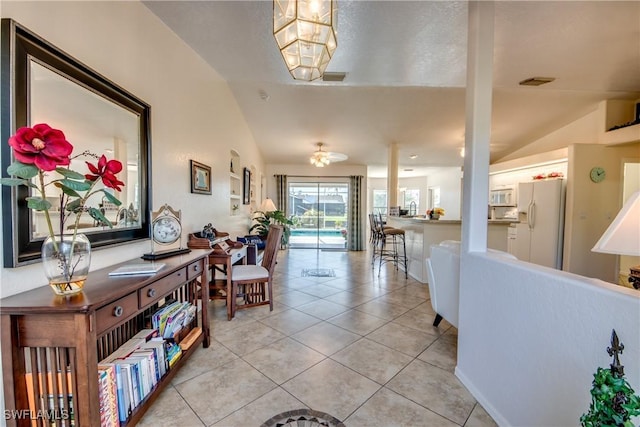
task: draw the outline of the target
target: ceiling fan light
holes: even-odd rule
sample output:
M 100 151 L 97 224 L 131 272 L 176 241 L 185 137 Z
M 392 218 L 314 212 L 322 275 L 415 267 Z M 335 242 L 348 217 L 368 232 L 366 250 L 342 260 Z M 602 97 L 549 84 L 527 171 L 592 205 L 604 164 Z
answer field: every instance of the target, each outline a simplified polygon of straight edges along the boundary
M 314 152 L 310 158 L 310 163 L 317 167 L 323 167 L 330 164 L 329 153 L 322 150 L 323 143 L 317 142 L 318 150 Z
M 337 46 L 337 4 L 336 0 L 273 0 L 273 33 L 286 65 L 294 79 L 299 80 L 312 81 L 322 77 Z

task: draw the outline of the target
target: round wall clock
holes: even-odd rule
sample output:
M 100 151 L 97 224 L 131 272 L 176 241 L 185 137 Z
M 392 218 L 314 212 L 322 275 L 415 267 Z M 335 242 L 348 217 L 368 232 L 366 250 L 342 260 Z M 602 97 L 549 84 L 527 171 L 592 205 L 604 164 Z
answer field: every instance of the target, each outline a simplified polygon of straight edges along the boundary
M 605 179 L 606 173 L 603 167 L 593 167 L 590 172 L 590 178 L 594 183 L 598 183 L 603 181 Z

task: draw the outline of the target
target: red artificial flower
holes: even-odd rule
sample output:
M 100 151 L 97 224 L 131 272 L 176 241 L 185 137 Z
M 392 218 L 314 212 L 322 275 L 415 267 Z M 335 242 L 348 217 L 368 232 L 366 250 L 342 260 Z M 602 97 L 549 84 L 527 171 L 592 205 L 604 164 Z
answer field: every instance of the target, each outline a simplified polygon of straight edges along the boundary
M 122 169 L 122 163 L 116 160 L 111 160 L 107 161 L 106 156 L 102 155 L 99 160 L 97 166 L 87 162 L 86 163 L 92 174 L 86 174 L 85 178 L 90 181 L 95 181 L 99 178 L 101 178 L 105 186 L 121 192 L 121 186 L 124 186 L 124 182 L 120 181 L 116 178 L 115 174 L 120 172 Z
M 73 150 L 73 146 L 66 140 L 63 132 L 52 128 L 46 124 L 36 124 L 33 128 L 23 127 L 18 129 L 15 135 L 10 137 L 8 143 L 13 149 L 15 158 L 20 162 L 26 164 L 35 164 L 35 166 L 44 171 L 52 171 L 58 166 L 64 166 L 69 165 L 70 161 L 69 156 Z

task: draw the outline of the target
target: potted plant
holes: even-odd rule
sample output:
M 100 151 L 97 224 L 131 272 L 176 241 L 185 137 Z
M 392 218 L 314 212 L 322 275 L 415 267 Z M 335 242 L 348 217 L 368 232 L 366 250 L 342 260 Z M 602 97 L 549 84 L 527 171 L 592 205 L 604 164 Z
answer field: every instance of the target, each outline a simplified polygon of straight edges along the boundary
M 254 233 L 261 237 L 264 241 L 266 239 L 270 224 L 280 224 L 284 226 L 282 238 L 282 246 L 286 247 L 288 244 L 290 233 L 290 226 L 293 225 L 293 221 L 285 216 L 283 212 L 277 210 L 268 212 L 256 211 L 253 218 L 256 223 L 251 226 L 248 233 Z
M 615 358 L 609 369 L 598 367 L 594 377 L 591 393 L 592 398 L 589 411 L 581 416 L 580 420 L 582 427 L 603 427 L 607 426 L 626 427 L 634 427 L 631 417 L 640 416 L 640 396 L 636 395 L 634 391 L 624 377 L 623 366 L 619 364 L 618 353 L 622 353 L 624 345 L 618 342 L 618 338 L 614 329 L 612 333 L 611 346 L 607 350 L 609 354 Z

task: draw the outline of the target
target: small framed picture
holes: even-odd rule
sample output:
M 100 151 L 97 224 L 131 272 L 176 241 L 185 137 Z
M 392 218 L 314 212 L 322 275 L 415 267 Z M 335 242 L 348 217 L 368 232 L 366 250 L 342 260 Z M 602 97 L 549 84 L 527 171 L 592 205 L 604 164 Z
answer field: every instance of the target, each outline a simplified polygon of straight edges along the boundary
M 190 159 L 191 171 L 191 193 L 202 194 L 212 194 L 211 189 L 211 167 Z
M 243 185 L 243 204 L 246 205 L 250 204 L 250 189 L 251 173 L 249 169 L 248 168 L 244 168 Z

